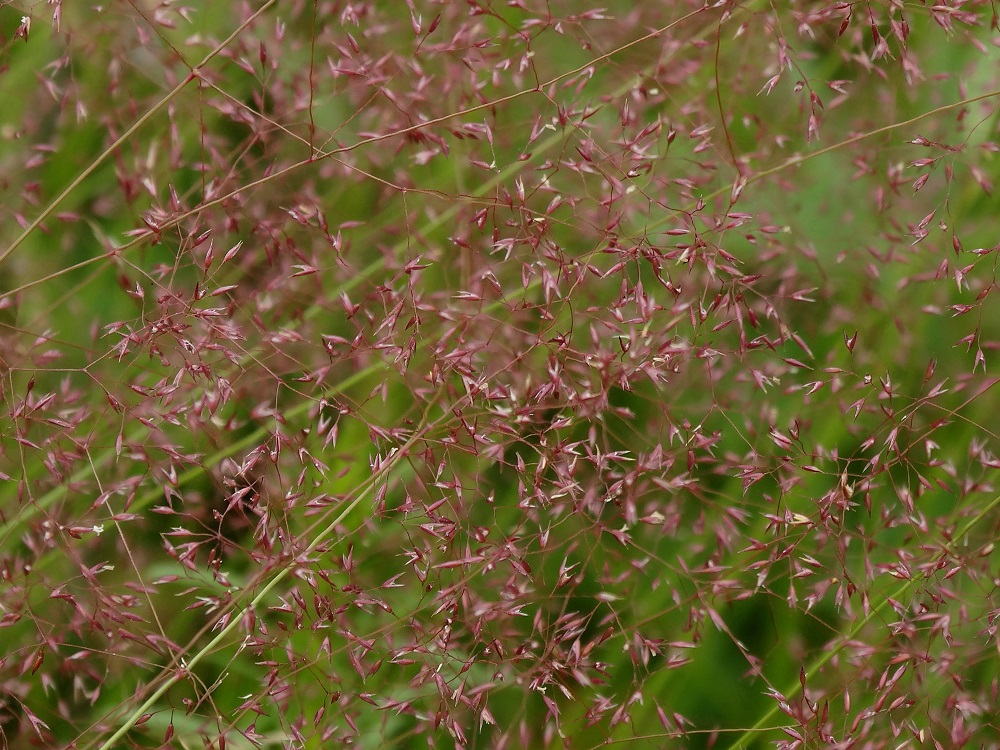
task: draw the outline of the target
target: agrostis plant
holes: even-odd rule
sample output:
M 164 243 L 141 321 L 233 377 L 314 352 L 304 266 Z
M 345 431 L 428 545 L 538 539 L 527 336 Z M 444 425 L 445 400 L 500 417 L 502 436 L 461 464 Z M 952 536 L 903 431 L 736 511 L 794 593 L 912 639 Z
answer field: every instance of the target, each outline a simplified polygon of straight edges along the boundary
M 0 746 L 11 748 L 630 747 L 943 748 L 1000 746 L 998 596 L 997 282 L 1000 64 L 996 5 L 976 0 L 835 2 L 487 0 L 108 1 L 0 2 L 0 206 Z

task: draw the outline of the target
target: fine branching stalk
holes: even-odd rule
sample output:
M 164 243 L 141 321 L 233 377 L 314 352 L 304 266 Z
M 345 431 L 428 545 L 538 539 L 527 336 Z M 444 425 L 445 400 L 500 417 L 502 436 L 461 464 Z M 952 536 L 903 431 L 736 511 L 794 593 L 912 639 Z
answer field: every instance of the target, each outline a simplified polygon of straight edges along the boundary
M 999 437 L 992 427 L 999 345 L 994 195 L 1000 170 L 1000 72 L 995 9 L 983 0 L 914 4 L 715 2 L 471 2 L 127 3 L 91 9 L 58 1 L 0 4 L 0 61 L 9 95 L 0 111 L 0 194 L 5 229 L 0 266 L 0 746 L 112 747 L 604 747 L 682 743 L 696 748 L 992 746 L 999 742 L 995 670 Z

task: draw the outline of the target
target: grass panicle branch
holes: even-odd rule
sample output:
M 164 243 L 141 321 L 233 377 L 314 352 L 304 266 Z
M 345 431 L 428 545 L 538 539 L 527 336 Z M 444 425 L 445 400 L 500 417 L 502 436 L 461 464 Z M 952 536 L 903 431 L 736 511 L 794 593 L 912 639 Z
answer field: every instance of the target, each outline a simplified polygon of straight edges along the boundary
M 485 748 L 687 744 L 695 748 L 985 746 L 997 745 L 998 436 L 991 428 L 997 378 L 995 190 L 1000 123 L 995 11 L 989 3 L 702 3 L 454 2 L 130 3 L 90 9 L 60 2 L 0 2 L 2 69 L 11 95 L 0 116 L 4 234 L 0 265 L 0 747 L 355 747 Z

